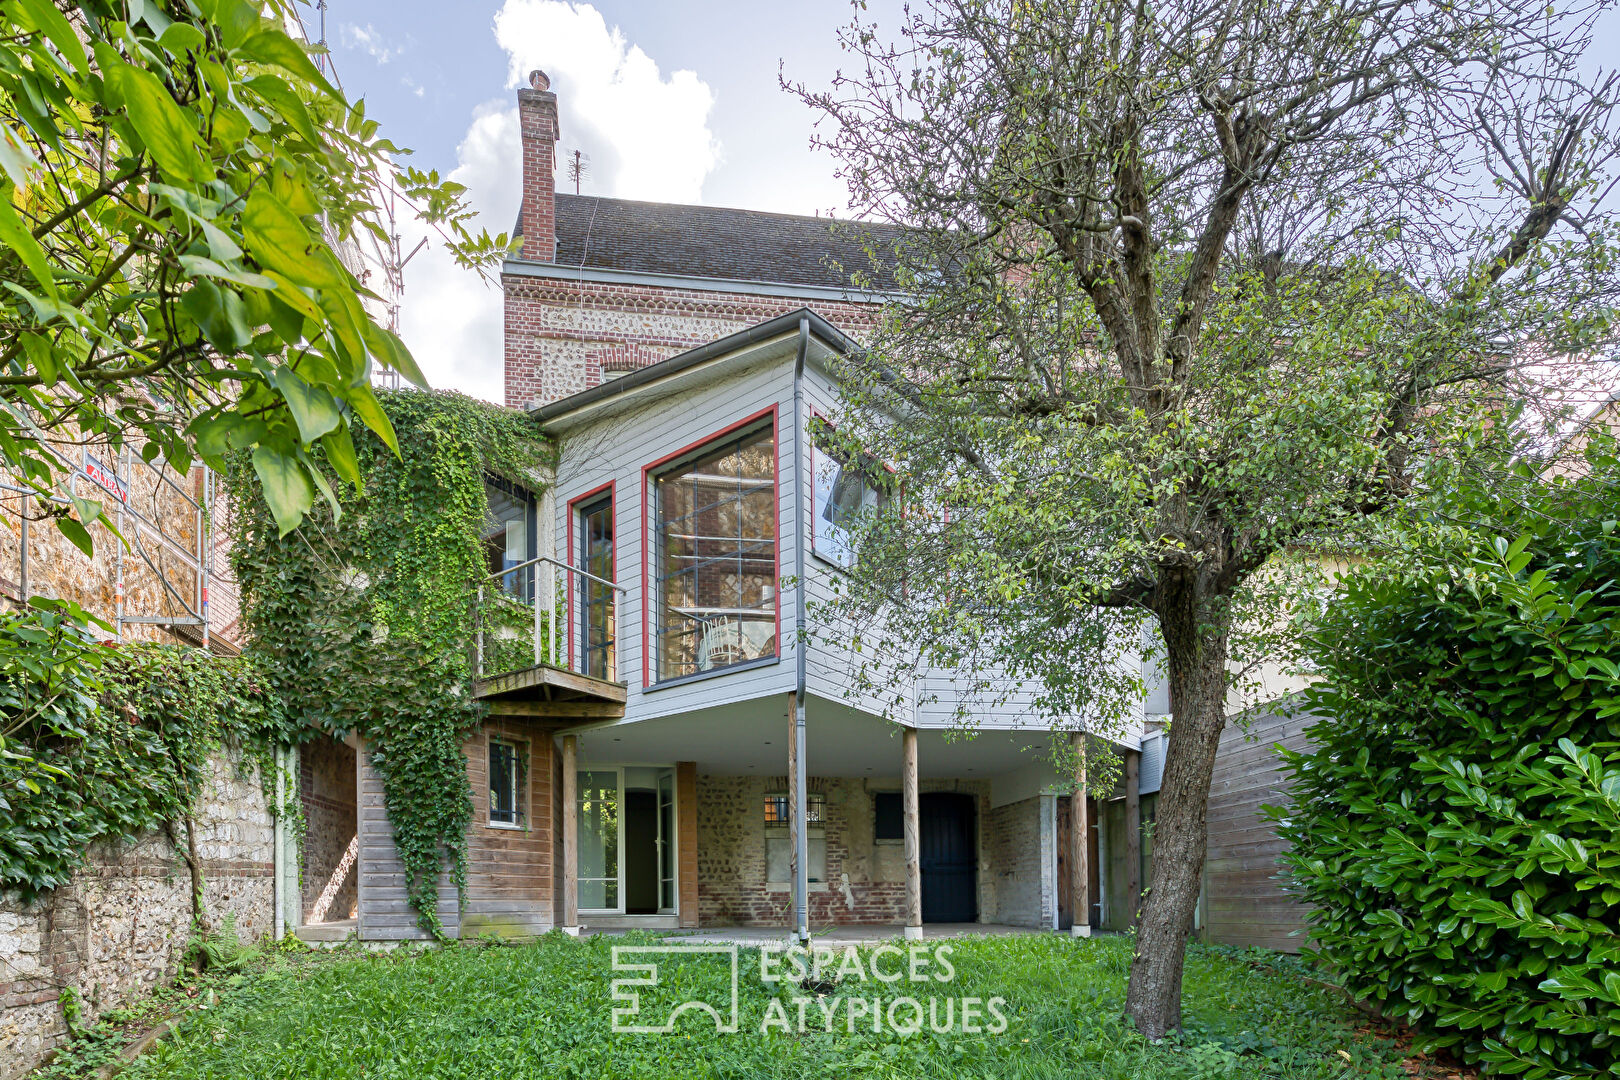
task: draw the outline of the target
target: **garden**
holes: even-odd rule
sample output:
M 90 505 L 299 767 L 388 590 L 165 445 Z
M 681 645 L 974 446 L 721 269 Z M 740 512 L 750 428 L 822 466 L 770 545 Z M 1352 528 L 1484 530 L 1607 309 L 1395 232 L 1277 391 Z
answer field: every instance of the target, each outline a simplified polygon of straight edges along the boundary
M 1140 1037 L 1121 1016 L 1132 938 L 1075 939 L 1056 935 L 978 937 L 949 941 L 950 981 L 898 990 L 869 976 L 893 963 L 863 948 L 856 962 L 869 978 L 859 979 L 845 956 L 817 981 L 762 981 L 757 948 L 739 951 L 739 1031 L 723 1034 L 709 1015 L 684 1014 L 667 1034 L 615 1033 L 614 946 L 657 943 L 651 936 L 574 939 L 555 934 L 525 944 L 471 943 L 379 954 L 353 948 L 321 953 L 221 948 L 210 974 L 183 983 L 140 1013 L 114 1013 L 78 1039 L 42 1077 L 77 1076 L 117 1058 L 126 1041 L 168 1014 L 179 1017 L 171 1031 L 119 1074 L 128 1078 L 463 1077 L 991 1077 L 1192 1080 L 1217 1077 L 1316 1080 L 1456 1075 L 1398 1046 L 1301 961 L 1275 954 L 1194 946 L 1187 959 L 1185 1030 L 1157 1044 Z M 673 997 L 724 1001 L 731 983 L 728 956 L 660 957 L 660 985 Z M 875 1032 L 864 1014 L 851 1026 L 830 999 L 900 994 L 940 1000 L 934 1015 L 914 1032 L 906 1008 Z M 1002 1000 L 979 1013 L 978 1032 L 964 1031 L 962 1010 L 943 1032 L 943 994 L 959 1002 Z M 802 1032 L 794 1000 L 811 998 Z

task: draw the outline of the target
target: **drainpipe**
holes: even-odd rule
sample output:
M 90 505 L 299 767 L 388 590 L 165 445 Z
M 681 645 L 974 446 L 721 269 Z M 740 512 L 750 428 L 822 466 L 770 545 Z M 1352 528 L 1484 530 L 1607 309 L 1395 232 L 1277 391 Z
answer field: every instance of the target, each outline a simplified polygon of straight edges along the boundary
M 280 941 L 284 935 L 285 920 L 284 901 L 284 875 L 286 871 L 284 852 L 285 820 L 284 773 L 284 751 L 280 745 L 275 745 L 273 752 L 275 779 L 274 787 L 272 875 L 273 891 L 273 940 Z
M 795 561 L 795 655 L 796 679 L 794 736 L 796 743 L 795 767 L 798 798 L 794 807 L 796 840 L 794 893 L 798 941 L 809 943 L 808 917 L 808 868 L 806 746 L 806 603 L 805 557 L 807 519 L 805 513 L 805 455 L 803 451 L 803 377 L 809 342 L 809 319 L 800 318 L 799 339 L 794 371 L 793 427 Z

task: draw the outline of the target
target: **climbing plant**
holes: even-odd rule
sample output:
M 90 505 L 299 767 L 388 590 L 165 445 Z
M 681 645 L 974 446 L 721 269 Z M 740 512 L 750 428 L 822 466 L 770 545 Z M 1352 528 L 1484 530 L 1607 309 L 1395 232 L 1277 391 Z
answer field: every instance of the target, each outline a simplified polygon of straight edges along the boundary
M 534 488 L 546 448 L 526 415 L 452 393 L 396 391 L 378 395 L 397 436 L 398 453 L 370 434 L 354 440 L 359 486 L 336 506 L 317 506 L 301 529 L 283 537 L 247 468 L 232 471 L 234 560 L 243 598 L 242 623 L 252 649 L 286 700 L 296 703 L 304 733 L 360 734 L 380 775 L 412 906 L 429 932 L 443 932 L 436 910 L 438 877 L 446 868 L 460 895 L 465 890 L 465 835 L 471 816 L 471 795 L 461 743 L 481 713 L 471 694 L 476 585 L 486 572 L 480 537 L 487 516 L 486 473 Z
M 288 721 L 259 664 L 250 657 L 224 658 L 189 649 L 155 644 L 101 644 L 94 639 L 91 619 L 73 605 L 37 599 L 28 610 L 0 615 L 0 718 L 4 719 L 6 767 L 0 787 L 0 814 L 8 823 L 0 832 L 0 888 L 16 888 L 27 898 L 67 883 L 97 841 L 132 840 L 157 828 L 166 831 L 191 872 L 194 918 L 205 927 L 201 867 L 195 841 L 194 813 L 210 773 L 210 759 L 224 749 L 257 768 L 268 784 L 271 748 L 288 737 Z

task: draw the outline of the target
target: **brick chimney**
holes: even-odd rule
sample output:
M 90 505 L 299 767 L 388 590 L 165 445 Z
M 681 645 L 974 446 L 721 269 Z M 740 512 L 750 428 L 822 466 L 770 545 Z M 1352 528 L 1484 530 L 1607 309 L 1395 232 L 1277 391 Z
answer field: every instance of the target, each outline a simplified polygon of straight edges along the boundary
M 519 113 L 523 160 L 521 225 L 523 237 L 521 256 L 526 260 L 552 262 L 556 253 L 555 206 L 555 145 L 559 137 L 557 96 L 550 91 L 550 79 L 543 71 L 536 69 L 529 74 L 530 86 L 518 90 Z

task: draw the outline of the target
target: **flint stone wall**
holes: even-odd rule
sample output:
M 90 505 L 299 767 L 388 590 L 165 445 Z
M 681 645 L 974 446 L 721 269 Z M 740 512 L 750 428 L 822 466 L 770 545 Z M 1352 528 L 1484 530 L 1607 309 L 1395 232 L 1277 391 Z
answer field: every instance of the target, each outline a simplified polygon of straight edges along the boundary
M 12 1080 L 35 1067 L 68 1033 L 60 999 L 68 988 L 77 993 L 85 1022 L 128 1002 L 176 972 L 191 931 L 190 875 L 185 860 L 161 831 L 128 844 L 99 844 L 91 848 L 87 863 L 69 884 L 26 904 L 15 891 L 0 894 L 0 1080 Z M 273 920 L 273 824 L 257 772 L 225 758 L 215 758 L 196 816 L 198 854 L 203 867 L 205 910 L 216 928 L 231 916 L 243 941 L 259 939 L 270 932 Z M 176 829 L 176 838 L 183 847 L 184 833 Z

